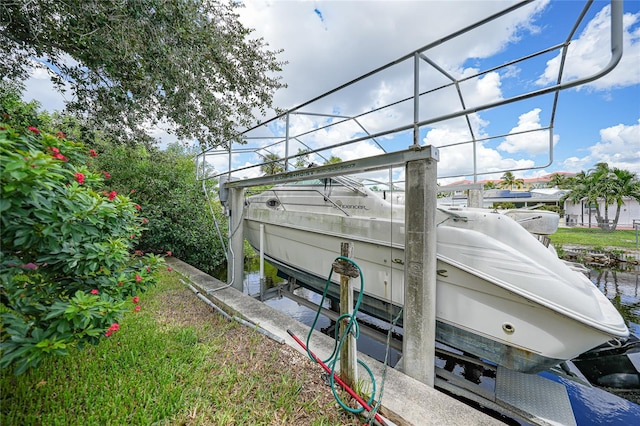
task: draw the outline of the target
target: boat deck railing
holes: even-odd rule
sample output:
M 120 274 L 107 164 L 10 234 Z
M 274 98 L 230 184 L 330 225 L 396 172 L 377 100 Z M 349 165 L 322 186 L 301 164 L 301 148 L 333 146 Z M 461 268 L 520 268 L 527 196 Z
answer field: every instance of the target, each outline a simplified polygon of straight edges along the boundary
M 593 74 L 577 78 L 565 77 L 564 72 L 570 58 L 568 49 L 576 33 L 587 24 L 585 16 L 595 2 L 587 1 L 575 7 L 575 15 L 561 17 L 562 28 L 545 33 L 546 37 L 532 40 L 532 50 L 524 54 L 516 53 L 512 59 L 496 64 L 497 59 L 483 58 L 487 66 L 468 76 L 437 61 L 442 50 L 455 51 L 457 43 L 471 44 L 480 29 L 526 7 L 536 7 L 532 0 L 519 2 L 392 61 L 305 102 L 239 132 L 233 140 L 221 141 L 218 147 L 203 150 L 197 157 L 198 179 L 218 179 L 221 175 L 242 179 L 301 170 L 312 164 L 325 164 L 337 161 L 339 153 L 364 152 L 380 155 L 410 148 L 419 148 L 428 131 L 445 122 L 458 122 L 465 130 L 465 134 L 438 146 L 441 159 L 462 148 L 468 151 L 468 163 L 454 172 L 439 171 L 438 178 L 473 177 L 474 182 L 482 175 L 543 168 L 553 163 L 554 127 L 560 92 L 596 80 L 610 72 L 622 57 L 622 1 L 611 0 L 610 13 L 611 24 L 610 57 L 608 64 Z M 514 67 L 530 66 L 543 68 L 551 58 L 559 61 L 556 76 L 532 90 L 528 85 L 521 85 L 506 96 L 489 102 L 480 103 L 472 98 L 473 87 L 491 73 L 507 72 Z M 536 108 L 548 103 L 548 120 L 535 129 L 481 136 L 472 124 L 478 113 L 505 108 L 536 97 Z M 529 136 L 536 131 L 548 134 L 547 154 L 535 157 L 536 163 L 525 168 L 496 168 L 496 164 L 479 164 L 479 149 L 484 146 L 496 145 L 506 138 Z M 371 105 L 365 100 L 377 92 L 369 88 L 389 85 L 394 83 L 392 99 L 382 105 Z M 358 107 L 344 107 L 336 114 L 337 96 L 347 96 L 355 101 L 362 100 Z M 402 171 L 389 169 L 389 178 L 383 179 L 389 187 L 402 175 Z M 397 71 L 405 73 L 399 79 L 390 73 Z M 517 121 L 512 108 L 499 110 L 508 112 Z M 456 102 L 442 102 L 443 97 Z M 536 75 L 543 75 L 544 68 Z

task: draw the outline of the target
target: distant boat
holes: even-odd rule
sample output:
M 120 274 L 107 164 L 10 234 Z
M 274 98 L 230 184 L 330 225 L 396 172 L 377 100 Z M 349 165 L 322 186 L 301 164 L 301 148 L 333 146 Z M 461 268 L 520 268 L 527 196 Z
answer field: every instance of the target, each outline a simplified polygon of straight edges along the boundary
M 626 339 L 629 333 L 622 317 L 605 296 L 582 274 L 573 269 L 536 238 L 536 230 L 543 235 L 555 226 L 547 214 L 513 212 L 505 214 L 486 209 L 440 206 L 437 210 L 437 263 L 436 340 L 445 344 L 516 371 L 532 373 L 546 369 L 614 339 Z M 355 180 L 343 177 L 278 185 L 259 194 L 248 197 L 244 213 L 246 238 L 256 248 L 260 246 L 260 224 L 264 225 L 264 255 L 274 265 L 312 290 L 320 292 L 343 241 L 354 243 L 354 260 L 362 269 L 365 281 L 366 313 L 385 319 L 404 304 L 404 205 L 387 200 Z M 530 229 L 536 221 L 531 217 L 544 217 L 538 223 L 543 229 Z M 331 294 L 339 294 L 337 277 Z

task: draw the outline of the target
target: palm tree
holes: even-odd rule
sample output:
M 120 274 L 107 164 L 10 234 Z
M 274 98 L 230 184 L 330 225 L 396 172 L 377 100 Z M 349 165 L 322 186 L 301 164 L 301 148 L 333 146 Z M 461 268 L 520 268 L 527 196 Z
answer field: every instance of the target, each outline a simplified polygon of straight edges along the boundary
M 296 169 L 300 169 L 308 166 L 310 162 L 309 163 L 309 158 L 308 149 L 298 149 L 297 155 L 298 155 L 295 159 L 294 166 Z
M 342 162 L 342 159 L 338 157 L 331 155 L 331 157 L 327 160 L 326 160 L 324 164 L 334 164 Z
M 624 203 L 624 197 L 629 197 L 633 198 L 640 203 L 640 179 L 633 173 L 629 171 L 616 168 L 614 168 L 612 172 L 615 177 L 615 185 L 617 188 L 617 193 L 615 196 L 616 208 L 616 212 L 613 224 L 613 228 L 614 230 L 617 226 L 622 206 Z
M 553 173 L 547 185 L 550 188 L 557 188 L 562 189 L 566 188 L 569 182 L 567 177 L 562 175 L 558 173 Z
M 512 172 L 508 171 L 501 177 L 502 180 L 499 185 L 500 188 L 508 188 L 513 191 L 515 185 L 515 189 L 520 189 L 524 187 L 524 180 L 520 178 L 515 177 Z
M 266 175 L 273 175 L 284 172 L 284 166 L 280 160 L 282 159 L 276 154 L 272 153 L 267 153 L 269 154 L 263 155 L 265 162 L 260 167 L 261 171 Z
M 598 226 L 601 230 L 612 231 L 616 229 L 622 205 L 625 197 L 631 197 L 640 202 L 640 181 L 634 173 L 616 168 L 610 169 L 607 163 L 598 163 L 595 168 L 586 172 L 582 171 L 575 176 L 573 180 L 571 191 L 564 199 L 568 200 L 574 203 L 587 202 L 589 206 L 596 205 L 596 218 Z M 614 220 L 610 223 L 609 218 L 609 206 L 616 204 L 616 212 Z M 602 201 L 602 212 L 598 201 Z
M 485 183 L 483 187 L 485 190 L 496 189 L 497 187 L 497 183 L 496 185 L 495 181 L 489 181 Z

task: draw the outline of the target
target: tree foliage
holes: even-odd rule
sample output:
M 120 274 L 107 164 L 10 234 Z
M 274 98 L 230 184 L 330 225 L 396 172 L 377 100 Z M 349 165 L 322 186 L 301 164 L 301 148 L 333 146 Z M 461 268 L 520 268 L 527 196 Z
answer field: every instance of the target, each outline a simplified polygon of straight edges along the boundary
M 225 254 L 211 214 L 215 214 L 221 230 L 225 230 L 226 218 L 222 215 L 220 204 L 213 202 L 209 205 L 202 182 L 196 180 L 196 166 L 190 154 L 177 144 L 172 145 L 165 151 L 140 145 L 132 146 L 116 145 L 105 140 L 96 144 L 98 154 L 94 166 L 97 171 L 109 170 L 108 189 L 127 194 L 140 205 L 148 230 L 141 237 L 136 248 L 145 252 L 163 253 L 169 251 L 182 260 L 208 273 L 223 262 Z
M 339 157 L 332 155 L 331 155 L 329 159 L 325 161 L 324 165 L 331 164 L 336 164 L 342 162 L 343 160 Z
M 488 190 L 495 189 L 497 188 L 497 184 L 493 181 L 488 181 L 484 184 L 483 188 L 484 190 Z
M 593 169 L 579 172 L 572 180 L 571 191 L 564 199 L 577 204 L 584 201 L 590 205 L 595 205 L 597 225 L 603 230 L 612 231 L 616 229 L 622 206 L 626 197 L 635 199 L 640 203 L 640 179 L 632 172 L 616 168 L 610 168 L 607 163 L 597 163 Z M 610 220 L 609 210 L 610 206 L 615 206 L 615 214 L 614 219 Z
M 61 1 L 39 0 L 3 1 L 0 6 L 0 75 L 15 81 L 25 80 L 35 61 L 49 69 L 53 80 L 61 91 L 71 90 L 67 110 L 87 115 L 93 121 L 92 127 L 102 128 L 113 134 L 131 139 L 140 138 L 149 126 L 165 120 L 180 138 L 196 138 L 202 145 L 216 146 L 233 138 L 238 130 L 255 122 L 254 111 L 265 112 L 271 105 L 274 91 L 283 86 L 276 75 L 282 65 L 263 40 L 251 37 L 251 31 L 239 23 L 236 8 L 241 6 L 241 2 L 173 0 L 71 0 Z
M 524 180 L 520 178 L 515 177 L 512 172 L 509 171 L 504 173 L 499 184 L 499 188 L 508 188 L 512 190 L 515 188 L 520 189 L 524 187 Z
M 273 153 L 269 153 L 263 156 L 264 162 L 260 167 L 262 173 L 269 176 L 284 172 L 285 170 L 284 162 L 277 154 Z
M 553 173 L 547 185 L 550 188 L 566 189 L 570 186 L 571 182 L 571 178 L 564 175 L 557 173 Z

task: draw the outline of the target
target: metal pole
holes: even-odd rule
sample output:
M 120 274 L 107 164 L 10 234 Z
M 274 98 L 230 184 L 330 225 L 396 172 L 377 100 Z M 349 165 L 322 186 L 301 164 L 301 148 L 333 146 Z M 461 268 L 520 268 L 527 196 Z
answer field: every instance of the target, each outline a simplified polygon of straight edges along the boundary
M 414 95 L 413 104 L 414 110 L 413 133 L 413 147 L 417 147 L 420 145 L 419 140 L 419 128 L 418 124 L 419 118 L 419 110 L 420 92 L 419 88 L 420 82 L 420 57 L 417 51 L 414 55 Z
M 286 118 L 286 125 L 285 146 L 285 161 L 284 170 L 285 172 L 289 171 L 289 134 L 290 130 L 289 127 L 290 115 L 287 111 Z
M 264 224 L 260 223 L 260 230 L 259 253 L 259 265 L 260 293 L 261 301 L 265 291 L 264 260 Z
M 229 203 L 230 207 L 229 214 L 229 224 L 230 228 L 229 243 L 230 254 L 228 264 L 228 274 L 227 272 L 228 283 L 234 288 L 243 292 L 244 249 L 243 215 L 244 195 L 244 190 L 240 188 L 229 188 Z
M 264 224 L 260 223 L 260 237 L 259 248 L 260 254 L 259 252 L 260 257 L 259 274 L 260 280 L 263 281 L 264 279 Z

